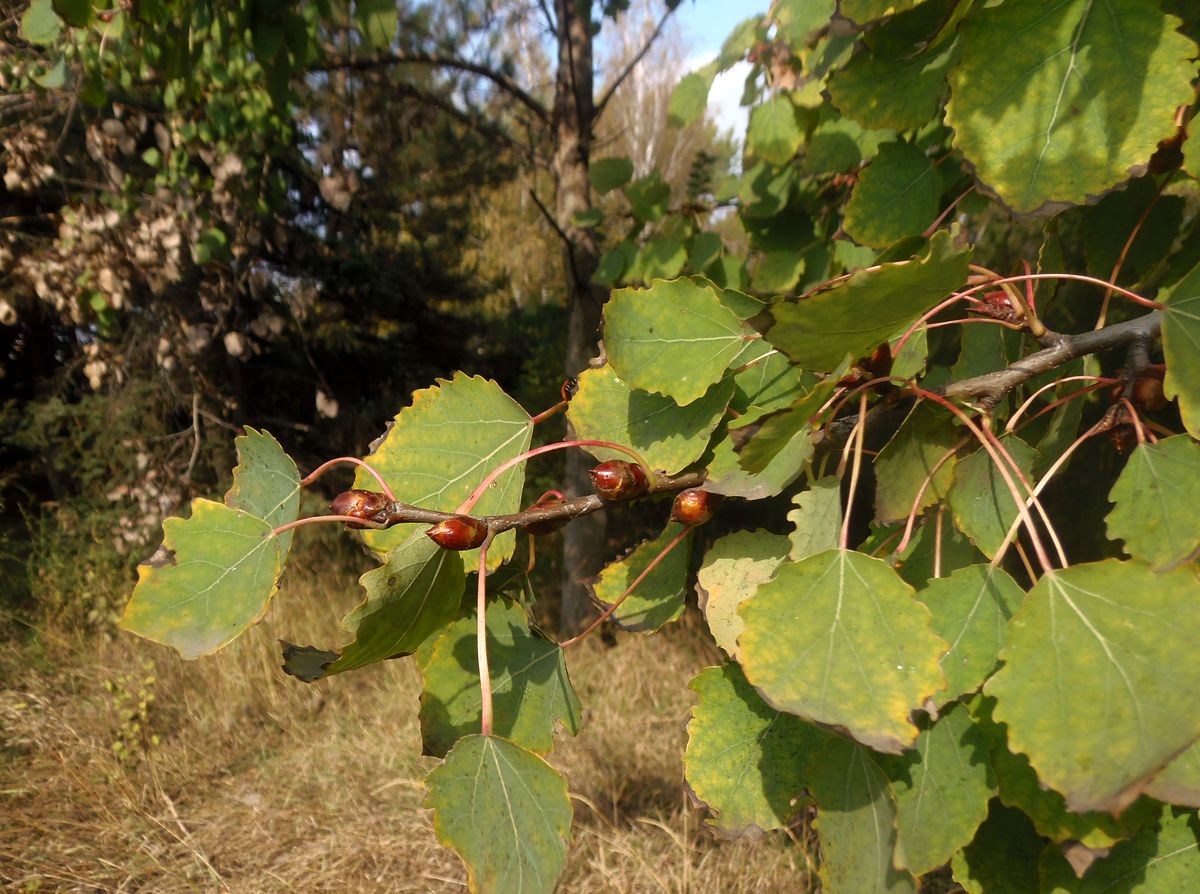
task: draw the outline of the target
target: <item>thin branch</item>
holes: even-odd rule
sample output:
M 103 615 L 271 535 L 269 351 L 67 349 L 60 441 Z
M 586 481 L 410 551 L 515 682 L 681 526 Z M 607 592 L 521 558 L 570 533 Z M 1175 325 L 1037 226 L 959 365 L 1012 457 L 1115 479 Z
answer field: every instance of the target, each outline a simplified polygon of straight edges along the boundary
M 504 74 L 486 65 L 454 56 L 434 53 L 417 53 L 396 50 L 368 57 L 350 57 L 331 55 L 324 62 L 309 69 L 315 71 L 347 70 L 359 71 L 399 64 L 412 64 L 453 69 L 478 75 L 488 80 L 532 111 L 542 122 L 549 122 L 550 115 L 544 105 Z
M 649 51 L 653 45 L 661 35 L 667 21 L 674 11 L 674 7 L 669 7 L 662 16 L 648 39 L 607 89 L 596 104 L 593 115 L 593 122 L 598 121 L 612 97 Z
M 1163 317 L 1162 313 L 1157 311 L 1132 320 L 1076 335 L 1046 334 L 1052 346 L 1028 356 L 1006 368 L 950 384 L 941 392 L 944 396 L 954 399 L 974 398 L 981 405 L 987 408 L 994 407 L 1007 392 L 1033 378 L 1078 357 L 1099 352 L 1116 346 L 1160 337 Z
M 575 244 L 560 226 L 553 215 L 537 195 L 534 190 L 530 189 L 529 194 L 543 216 L 563 242 L 565 247 L 573 281 L 580 287 L 587 287 L 586 283 L 582 282 L 575 260 Z

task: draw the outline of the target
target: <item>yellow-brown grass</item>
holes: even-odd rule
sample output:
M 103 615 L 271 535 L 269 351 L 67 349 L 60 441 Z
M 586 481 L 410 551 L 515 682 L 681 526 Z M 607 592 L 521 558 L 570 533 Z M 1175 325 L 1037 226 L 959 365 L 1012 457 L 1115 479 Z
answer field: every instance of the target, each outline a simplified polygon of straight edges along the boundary
M 17 891 L 272 892 L 452 892 L 465 890 L 465 869 L 434 837 L 421 782 L 435 761 L 421 757 L 416 716 L 421 681 L 410 660 L 395 661 L 308 686 L 281 674 L 275 637 L 326 645 L 340 641 L 336 622 L 356 598 L 352 574 L 312 560 L 292 570 L 265 623 L 217 655 L 190 664 L 123 633 L 100 639 L 44 630 L 33 644 L 5 645 L 0 662 L 0 882 Z M 715 655 L 687 630 L 649 638 L 624 634 L 612 648 L 593 638 L 570 654 L 571 671 L 585 708 L 585 730 L 576 740 L 562 734 L 550 760 L 566 773 L 576 804 L 574 838 L 560 890 L 572 892 L 799 892 L 811 890 L 812 860 L 794 838 L 771 834 L 756 841 L 719 842 L 682 791 L 681 753 L 692 695 L 685 683 Z M 138 732 L 128 717 L 144 693 L 155 695 L 147 709 L 148 729 Z M 130 746 L 124 755 L 113 750 L 114 741 Z

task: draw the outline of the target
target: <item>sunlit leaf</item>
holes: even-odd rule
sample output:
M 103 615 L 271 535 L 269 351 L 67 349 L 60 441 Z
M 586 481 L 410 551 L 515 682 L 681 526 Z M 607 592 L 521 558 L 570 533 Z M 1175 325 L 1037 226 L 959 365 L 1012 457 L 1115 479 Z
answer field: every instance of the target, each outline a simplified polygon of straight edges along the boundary
M 673 127 L 683 127 L 701 118 L 707 106 L 709 94 L 716 71 L 716 65 L 709 65 L 685 75 L 673 90 L 669 100 L 667 115 L 669 124 Z
M 138 582 L 120 621 L 121 628 L 176 649 L 187 660 L 210 654 L 230 642 L 262 617 L 274 592 L 283 566 L 278 544 L 269 523 L 240 510 L 204 499 L 195 499 L 188 519 L 170 517 L 163 523 L 164 537 L 160 552 L 138 566 Z
M 636 587 L 611 617 L 612 621 L 626 631 L 653 632 L 665 624 L 678 619 L 684 609 L 691 537 L 690 533 L 675 546 Z M 672 521 L 658 538 L 641 543 L 626 556 L 607 565 L 601 573 L 594 586 L 594 596 L 601 609 L 606 609 L 619 599 L 649 565 L 684 528 Z
M 877 481 L 875 498 L 876 518 L 882 522 L 905 520 L 915 505 L 918 513 L 944 498 L 949 491 L 956 461 L 955 456 L 942 460 L 960 439 L 954 418 L 931 401 L 919 402 L 874 460 Z
M 1200 438 L 1200 264 L 1172 287 L 1159 296 L 1158 300 L 1164 304 L 1162 330 L 1163 349 L 1167 366 L 1163 392 L 1169 397 L 1177 399 L 1184 424 L 1193 437 Z
M 552 894 L 566 860 L 572 816 L 572 808 L 565 780 L 541 758 L 498 736 L 473 735 L 462 739 L 442 764 L 427 776 L 429 793 L 426 805 L 434 810 L 434 829 L 439 840 L 455 850 L 467 865 L 469 890 L 483 894 Z
M 999 658 L 1006 663 L 987 685 L 986 691 L 997 697 L 996 719 L 1007 723 L 1011 748 L 1028 755 L 1041 781 L 1063 793 L 1072 810 L 1118 810 L 1133 800 L 1162 766 L 1200 736 L 1200 668 L 1190 658 L 1200 637 L 1200 583 L 1190 568 L 1157 575 L 1139 563 L 1108 560 L 1047 572 L 1036 584 L 1011 622 L 1009 643 Z M 1075 723 L 1081 705 L 1102 712 L 1103 724 Z
M 1149 796 L 1170 804 L 1182 805 L 1195 808 L 1200 806 L 1200 742 L 1194 744 L 1173 760 L 1152 780 L 1146 791 Z
M 722 378 L 729 363 L 742 350 L 745 334 L 741 320 L 721 302 L 714 287 L 701 285 L 691 278 L 656 282 L 647 289 L 621 289 L 614 292 L 605 307 L 605 343 L 610 363 L 619 378 L 633 388 L 665 395 L 684 406 L 703 397 L 710 387 Z
M 803 368 L 828 372 L 848 355 L 855 358 L 865 355 L 933 307 L 964 282 L 970 257 L 970 251 L 955 251 L 947 232 L 939 231 L 932 239 L 927 254 L 914 260 L 891 263 L 855 273 L 844 283 L 803 300 L 777 303 L 771 310 L 775 321 L 768 334 L 773 343 Z
M 939 660 L 947 645 L 929 630 L 929 611 L 913 597 L 913 590 L 885 563 L 853 551 L 831 550 L 780 567 L 771 580 L 759 586 L 755 596 L 738 606 L 745 627 L 738 641 L 747 677 L 773 706 L 821 724 L 845 728 L 855 739 L 878 750 L 896 753 L 912 745 L 918 732 L 909 719 L 912 710 L 945 686 Z
M 829 80 L 829 90 L 834 104 L 846 115 L 868 128 L 888 128 L 902 131 L 918 128 L 933 119 L 946 92 L 946 73 L 957 58 L 957 44 L 933 49 L 927 52 L 912 53 L 913 45 L 909 43 L 909 52 L 902 56 L 894 57 L 869 50 L 861 51 Z
M 716 644 L 733 658 L 741 657 L 736 641 L 744 626 L 736 607 L 756 593 L 759 585 L 770 578 L 788 556 L 789 542 L 785 536 L 759 531 L 739 531 L 724 536 L 715 541 L 706 553 L 697 575 L 697 588 L 700 606 Z
M 1016 211 L 1032 211 L 1053 202 L 1082 202 L 1126 180 L 1134 168 L 1147 162 L 1159 141 L 1175 132 L 1175 108 L 1191 102 L 1196 45 L 1175 30 L 1179 22 L 1143 0 L 1112 0 L 1100 6 L 1088 0 L 1070 0 L 1050 6 L 1036 3 L 1008 3 L 987 7 L 979 4 L 963 25 L 960 61 L 950 72 L 951 95 L 946 122 L 954 129 L 955 143 L 974 166 L 980 180 Z
M 239 461 L 233 472 L 233 483 L 224 500 L 226 505 L 262 519 L 273 527 L 279 527 L 298 518 L 300 495 L 300 479 L 295 463 L 269 433 L 246 427 L 243 434 L 234 439 Z M 292 539 L 292 531 L 284 531 L 278 538 L 281 561 L 286 560 Z
M 32 0 L 29 6 L 21 17 L 21 35 L 32 44 L 48 46 L 53 44 L 58 38 L 61 32 L 63 23 L 59 16 L 55 13 L 51 0 Z
M 795 106 L 786 95 L 778 95 L 754 107 L 751 111 L 746 136 L 747 151 L 756 157 L 775 165 L 784 165 L 794 156 L 804 137 Z
M 1012 523 L 1018 517 L 1018 510 L 1005 477 L 985 449 L 980 448 L 970 455 L 958 460 L 954 473 L 954 482 L 949 491 L 948 502 L 954 514 L 957 525 L 989 558 L 994 556 Z M 1011 455 L 1028 482 L 1037 452 L 1014 435 L 1003 439 L 1002 443 Z M 1016 473 L 1006 464 L 1005 469 L 1023 499 L 1028 495 Z
M 401 410 L 367 459 L 384 478 L 400 501 L 424 508 L 452 512 L 496 466 L 528 449 L 532 432 L 529 415 L 491 380 L 456 372 L 453 378 L 413 393 L 411 405 Z M 479 501 L 472 513 L 481 515 L 518 512 L 525 475 L 523 463 L 501 475 Z M 362 537 L 380 555 L 409 538 L 414 525 L 398 525 L 383 531 L 364 531 Z M 513 531 L 497 536 L 489 551 L 489 567 L 496 567 L 511 554 L 515 543 Z M 374 478 L 360 469 L 354 487 L 379 490 Z M 477 564 L 477 551 L 462 553 L 468 567 Z
M 781 828 L 797 812 L 804 783 L 803 767 L 829 735 L 794 716 L 778 712 L 764 703 L 736 664 L 706 668 L 688 686 L 699 696 L 688 726 L 688 742 L 684 755 L 684 776 L 695 797 L 716 815 L 710 822 L 725 832 L 736 834 Z

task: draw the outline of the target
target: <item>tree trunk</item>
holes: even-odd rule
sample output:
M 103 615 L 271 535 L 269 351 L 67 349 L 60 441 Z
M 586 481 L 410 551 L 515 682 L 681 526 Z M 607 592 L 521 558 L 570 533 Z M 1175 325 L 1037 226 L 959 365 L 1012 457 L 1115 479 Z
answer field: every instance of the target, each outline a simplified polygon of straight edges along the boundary
M 553 170 L 556 182 L 556 220 L 571 245 L 564 248 L 564 269 L 570 313 L 565 368 L 568 377 L 582 372 L 597 352 L 602 307 L 607 291 L 589 283 L 600 259 L 594 231 L 575 226 L 575 215 L 590 208 L 589 159 L 595 106 L 593 96 L 593 50 L 588 5 L 574 0 L 555 0 L 558 54 L 554 107 L 554 147 Z M 605 554 L 605 513 L 595 513 L 572 522 L 564 530 L 561 633 L 570 633 L 580 629 L 590 610 L 589 592 L 580 580 L 598 574 Z M 568 498 L 591 492 L 586 471 L 590 464 L 586 456 L 574 450 L 568 452 L 564 490 Z

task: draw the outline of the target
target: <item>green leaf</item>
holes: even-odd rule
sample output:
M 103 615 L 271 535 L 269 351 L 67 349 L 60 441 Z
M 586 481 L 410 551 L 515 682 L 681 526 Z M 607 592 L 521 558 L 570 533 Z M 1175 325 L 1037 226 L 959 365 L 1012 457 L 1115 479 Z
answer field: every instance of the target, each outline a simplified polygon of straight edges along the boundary
M 623 630 L 650 633 L 679 618 L 684 610 L 689 562 L 689 553 L 692 538 L 690 532 L 637 586 L 610 619 Z M 619 599 L 649 565 L 684 528 L 672 521 L 658 538 L 640 544 L 624 557 L 608 564 L 597 579 L 593 590 L 596 601 L 602 609 L 606 609 Z
M 940 576 L 949 574 L 956 570 L 984 561 L 986 557 L 956 528 L 947 513 L 940 526 L 934 518 L 919 525 L 909 545 L 901 555 L 897 569 L 903 579 L 914 587 L 922 587 L 935 577 L 935 560 L 940 559 Z M 891 532 L 896 535 L 895 545 L 901 535 L 895 532 L 902 530 L 898 527 Z M 867 547 L 864 543 L 862 548 L 865 552 Z
M 243 434 L 234 440 L 239 462 L 233 472 L 233 482 L 223 501 L 226 505 L 262 519 L 274 528 L 296 520 L 299 514 L 300 494 L 300 477 L 295 463 L 269 433 L 245 426 Z M 286 560 L 292 539 L 292 531 L 285 531 L 277 537 L 281 563 Z
M 53 0 L 52 4 L 54 9 L 66 24 L 76 27 L 84 27 L 89 24 L 92 14 L 92 0 Z
M 735 390 L 731 406 L 743 414 L 752 407 L 762 411 L 770 411 L 787 407 L 812 386 L 812 380 L 765 340 L 747 343 L 747 348 L 759 352 L 758 357 L 751 359 L 744 353 L 733 361 L 732 367 L 751 364 L 733 375 Z
M 1200 741 L 1191 746 L 1169 763 L 1163 771 L 1156 775 L 1146 790 L 1147 795 L 1169 804 L 1182 805 L 1195 808 L 1200 806 Z
M 910 9 L 917 5 L 922 0 L 840 0 L 839 11 L 843 16 L 860 25 L 864 25 L 875 20 Z
M 1109 501 L 1116 505 L 1106 518 L 1109 538 L 1123 540 L 1129 553 L 1156 568 L 1169 567 L 1194 557 L 1200 549 L 1200 445 L 1185 433 L 1161 440 L 1157 444 L 1145 443 L 1134 450 L 1109 495 Z
M 828 475 L 810 484 L 809 488 L 793 497 L 792 502 L 797 508 L 788 513 L 787 519 L 794 526 L 790 536 L 790 551 L 787 557 L 792 561 L 797 561 L 824 551 L 837 548 L 843 519 L 842 511 L 841 480 L 835 475 Z
M 752 273 L 751 286 L 756 292 L 769 293 L 781 293 L 791 291 L 799 280 L 805 266 L 804 256 L 798 252 L 785 250 L 783 251 L 768 251 L 760 257 Z
M 954 514 L 957 525 L 989 559 L 994 556 L 1019 511 L 1004 477 L 994 464 L 989 453 L 980 447 L 977 451 L 958 461 L 948 499 L 948 503 Z M 1037 452 L 1014 435 L 1001 441 L 1029 481 Z M 1016 474 L 1006 464 L 1006 469 L 1023 498 L 1027 493 Z
M 804 471 L 805 464 L 812 453 L 812 443 L 806 430 L 794 436 L 791 443 L 773 454 L 758 472 L 749 472 L 740 465 L 741 458 L 733 436 L 741 433 L 726 431 L 712 446 L 710 455 L 706 459 L 707 478 L 704 487 L 711 492 L 754 500 L 778 495 Z
M 933 631 L 949 643 L 950 649 L 940 660 L 947 679 L 947 692 L 938 696 L 941 704 L 976 690 L 997 667 L 997 657 L 1007 640 L 1008 622 L 1026 595 L 1014 580 L 1002 569 L 984 565 L 972 565 L 956 571 L 948 577 L 931 580 L 916 596 L 931 610 Z
M 612 285 L 621 280 L 625 272 L 635 262 L 638 252 L 638 246 L 630 241 L 622 241 L 601 257 L 598 267 L 592 277 L 592 282 L 602 285 Z
M 688 279 L 655 282 L 648 289 L 620 289 L 613 293 L 604 310 L 605 342 L 609 361 L 618 376 L 633 388 L 666 395 L 684 407 L 703 397 L 712 385 L 723 378 L 726 368 L 743 347 L 745 334 L 742 323 L 720 300 L 714 287 Z
M 496 466 L 528 449 L 533 428 L 528 414 L 492 381 L 458 372 L 451 380 L 439 379 L 435 386 L 414 392 L 411 405 L 400 411 L 367 460 L 385 478 L 398 500 L 427 509 L 452 512 Z M 504 514 L 519 511 L 524 477 L 524 464 L 507 471 L 487 490 L 473 511 L 475 515 Z M 382 555 L 409 538 L 415 526 L 398 525 L 383 531 L 364 531 L 361 535 L 371 549 Z M 496 567 L 512 554 L 515 541 L 512 531 L 498 536 L 489 550 L 489 567 Z M 354 487 L 378 490 L 375 479 L 360 469 Z M 477 551 L 461 553 L 468 568 L 477 564 Z
M 774 17 L 780 28 L 782 34 L 793 47 L 803 46 L 812 34 L 828 24 L 836 11 L 834 0 L 781 0 L 773 9 Z
M 47 89 L 58 89 L 64 85 L 66 78 L 66 64 L 64 56 L 59 56 L 51 66 L 44 72 L 35 78 L 35 82 L 40 86 Z
M 749 430 L 762 418 L 762 424 L 744 441 L 737 460 L 741 468 L 752 473 L 763 473 L 776 464 L 785 471 L 799 473 L 811 456 L 814 448 L 811 437 L 813 430 L 810 422 L 833 393 L 837 383 L 850 365 L 845 361 L 834 373 L 816 384 L 809 391 L 786 408 L 763 417 L 747 414 L 737 420 L 736 428 Z M 738 436 L 744 438 L 745 433 L 739 431 Z M 796 477 L 793 473 L 790 480 Z
M 28 8 L 21 17 L 21 33 L 25 40 L 32 44 L 46 46 L 54 44 L 58 39 L 62 29 L 62 21 L 55 12 L 51 0 L 32 0 Z
M 1146 176 L 1131 182 L 1127 188 L 1109 193 L 1097 205 L 1082 208 L 1082 233 L 1088 273 L 1108 280 L 1117 262 L 1121 259 L 1120 282 L 1137 283 L 1155 265 L 1167 257 L 1179 233 L 1187 202 L 1180 196 L 1161 195 L 1155 176 Z M 1126 244 L 1135 226 L 1139 227 L 1131 244 Z
M 691 238 L 688 249 L 688 265 L 690 270 L 695 273 L 701 273 L 714 262 L 718 260 L 723 250 L 723 243 L 721 237 L 716 233 L 705 231 L 696 234 Z
M 461 602 L 466 577 L 459 553 L 441 549 L 420 531 L 411 534 L 408 540 L 390 550 L 384 564 L 362 575 L 359 582 L 366 592 L 364 600 L 342 620 L 343 628 L 355 634 L 355 639 L 337 655 L 323 667 L 320 676 L 332 675 L 380 661 L 412 654 L 430 635 L 455 619 Z M 290 672 L 288 655 L 285 649 L 285 670 Z M 306 682 L 314 679 L 309 670 Z
M 955 856 L 952 862 L 954 879 L 970 894 L 1028 894 L 1038 890 L 1038 862 L 1045 840 L 1038 835 L 1031 822 L 1021 811 L 1004 806 L 998 799 L 992 799 L 987 819 L 979 828 L 972 843 Z
M 830 550 L 794 563 L 786 563 L 739 608 L 745 627 L 738 641 L 747 677 L 771 705 L 820 724 L 845 728 L 851 736 L 877 750 L 897 753 L 912 745 L 918 733 L 908 716 L 930 696 L 944 688 L 945 680 L 938 662 L 947 645 L 929 630 L 929 611 L 913 597 L 913 590 L 885 563 L 854 551 Z
M 630 203 L 632 212 L 637 219 L 644 222 L 654 222 L 660 220 L 666 212 L 670 196 L 670 185 L 662 181 L 659 171 L 654 171 L 650 175 L 628 184 L 623 189 L 623 193 Z
M 685 75 L 673 90 L 669 100 L 667 114 L 668 124 L 673 127 L 683 127 L 700 119 L 703 115 L 707 106 L 709 93 L 717 70 L 715 65 L 708 65 L 698 71 Z
M 902 131 L 917 129 L 936 117 L 946 89 L 946 73 L 957 59 L 957 43 L 914 55 L 911 44 L 909 54 L 895 57 L 865 49 L 854 56 L 848 64 L 837 70 L 829 82 L 829 90 L 833 103 L 838 109 L 864 127 Z
M 367 46 L 374 49 L 385 49 L 389 47 L 396 33 L 398 21 L 398 12 L 395 0 L 356 0 L 354 7 L 354 20 Z
M 599 225 L 604 219 L 604 214 L 602 210 L 598 208 L 592 208 L 579 212 L 573 215 L 571 221 L 573 226 L 583 229 L 595 227 Z
M 846 232 L 858 242 L 881 249 L 902 238 L 921 234 L 937 217 L 941 187 L 931 160 L 918 148 L 908 143 L 894 142 L 881 145 L 876 156 L 860 175 L 845 210 L 844 225 Z
M 829 371 L 848 355 L 854 358 L 863 356 L 936 305 L 965 280 L 971 252 L 954 250 L 948 233 L 940 230 L 931 240 L 928 253 L 919 259 L 892 263 L 855 273 L 844 283 L 800 301 L 780 302 L 771 309 L 775 322 L 768 332 L 770 339 L 795 362 L 807 369 Z
M 759 531 L 737 531 L 717 539 L 708 550 L 697 575 L 697 592 L 700 606 L 716 644 L 734 659 L 741 659 L 737 639 L 744 627 L 737 609 L 741 603 L 755 594 L 759 585 L 770 579 L 788 555 L 789 541 L 785 536 Z
M 1200 736 L 1200 666 L 1189 660 L 1200 637 L 1200 615 L 1196 611 L 1200 585 L 1190 568 L 1157 575 L 1138 563 L 1109 560 L 1048 572 L 1038 581 L 1011 622 L 1009 643 L 999 657 L 1006 663 L 987 685 L 987 691 L 998 698 L 996 718 L 1008 724 L 1011 747 L 1028 755 L 1041 780 L 1064 794 L 1071 810 L 1117 810 L 1132 801 L 1156 771 Z M 1102 706 L 1104 723 L 1082 725 L 1074 722 L 1080 705 Z
M 795 154 L 804 138 L 796 108 L 788 96 L 778 95 L 752 108 L 746 133 L 746 146 L 748 153 L 771 164 L 786 165 Z
M 895 864 L 919 876 L 949 861 L 956 851 L 970 843 L 988 813 L 988 803 L 995 789 L 987 759 L 992 741 L 973 723 L 966 707 L 960 704 L 954 706 L 918 736 L 913 756 L 879 758 L 880 766 L 891 780 L 896 799 L 898 840 Z
M 808 141 L 802 164 L 805 172 L 810 175 L 845 173 L 874 156 L 880 144 L 895 138 L 895 132 L 890 130 L 865 130 L 856 122 L 840 115 L 832 116 L 828 107 L 821 112 L 823 120 L 817 125 Z
M 425 805 L 434 810 L 434 828 L 439 841 L 455 850 L 467 865 L 469 890 L 483 894 L 551 894 L 565 864 L 573 811 L 565 780 L 541 758 L 498 736 L 474 736 L 463 738 L 443 762 L 427 776 L 429 795 Z
M 960 349 L 958 357 L 951 369 L 950 375 L 952 380 L 957 381 L 997 371 L 1008 365 L 1003 328 L 996 325 L 982 324 L 980 325 L 962 325 L 960 332 Z
M 599 193 L 604 194 L 625 185 L 632 178 L 634 170 L 632 162 L 626 157 L 612 157 L 592 161 L 589 167 L 588 176 L 592 186 Z
M 683 758 L 685 779 L 695 797 L 716 815 L 708 822 L 727 833 L 739 834 L 783 828 L 796 812 L 805 781 L 802 772 L 806 763 L 829 735 L 791 715 L 780 713 L 763 702 L 735 663 L 719 667 L 706 668 L 689 683 L 689 688 L 699 695 L 688 725 L 688 742 Z
M 1014 754 L 1002 745 L 993 751 L 991 761 L 998 782 L 1000 798 L 1005 804 L 1023 811 L 1031 820 L 1039 833 L 1055 842 L 1078 841 L 1088 847 L 1103 848 L 1136 834 L 1138 830 L 1156 818 L 1160 807 L 1148 798 L 1141 798 L 1117 817 L 1105 811 L 1071 812 L 1067 807 L 1064 797 L 1056 791 L 1043 787 L 1025 755 Z
M 952 457 L 937 465 L 960 439 L 954 418 L 931 401 L 921 401 L 913 409 L 890 440 L 876 457 L 875 466 L 877 484 L 875 498 L 876 517 L 881 523 L 906 520 L 915 503 L 918 513 L 944 498 L 949 491 L 956 459 Z
M 951 95 L 946 118 L 958 147 L 974 167 L 980 180 L 1016 211 L 1029 212 L 1057 202 L 1081 203 L 1127 179 L 1132 169 L 1147 162 L 1159 141 L 1175 132 L 1174 109 L 1191 101 L 1196 45 L 1175 30 L 1179 22 L 1143 0 L 1111 0 L 1100 6 L 1088 0 L 1069 0 L 1050 7 L 1029 2 L 976 8 L 963 24 L 961 59 L 950 73 Z
M 916 882 L 908 872 L 894 868 L 897 810 L 888 781 L 865 747 L 831 736 L 823 748 L 810 760 L 804 774 L 809 790 L 820 808 L 815 825 L 821 847 L 820 876 L 823 890 L 835 894 L 915 894 Z
M 187 660 L 217 651 L 263 617 L 283 567 L 277 538 L 271 536 L 272 526 L 258 517 L 213 501 L 198 499 L 192 501 L 190 518 L 169 518 L 163 523 L 164 537 L 160 551 L 138 567 L 138 583 L 119 623 L 122 628 L 140 636 L 175 648 Z
M 1169 812 L 1164 814 L 1158 826 L 1151 825 L 1131 840 L 1118 843 L 1109 854 L 1096 861 L 1080 880 L 1065 858 L 1052 847 L 1044 850 L 1040 868 L 1043 894 L 1151 894 L 1174 894 L 1194 889 L 1200 874 L 1200 847 L 1196 841 L 1200 826 L 1193 812 L 1174 814 Z
M 502 597 L 491 601 L 487 609 L 488 660 L 492 681 L 494 731 L 522 747 L 542 754 L 552 750 L 556 721 L 574 736 L 581 729 L 581 707 L 569 678 L 562 649 L 558 645 L 531 631 L 524 609 Z M 473 612 L 450 625 L 428 648 L 418 653 L 418 663 L 424 683 L 420 709 L 423 752 L 437 756 L 445 755 L 461 738 L 481 726 L 481 705 L 476 636 L 477 615 Z
M 725 412 L 733 392 L 732 382 L 726 381 L 713 385 L 702 398 L 682 408 L 670 398 L 630 389 L 607 365 L 601 368 L 585 370 L 578 378 L 579 389 L 568 405 L 567 416 L 579 439 L 612 441 L 636 449 L 652 468 L 668 474 L 678 473 L 702 456 L 714 431 Z M 586 448 L 599 460 L 628 459 L 628 455 L 603 448 Z
M 628 280 L 639 280 L 647 283 L 659 279 L 669 279 L 677 276 L 682 272 L 687 260 L 687 252 L 681 240 L 665 237 L 655 237 L 642 246 L 633 264 L 624 277 Z
M 1197 265 L 1173 287 L 1159 296 L 1158 300 L 1164 304 L 1162 330 L 1163 349 L 1167 368 L 1164 384 L 1164 392 L 1168 398 L 1177 398 L 1183 423 L 1193 437 L 1200 438 L 1200 265 Z

